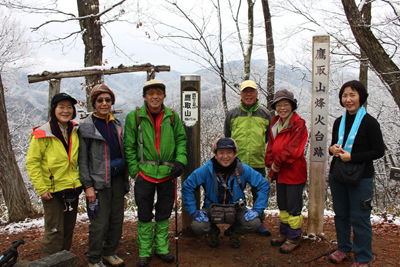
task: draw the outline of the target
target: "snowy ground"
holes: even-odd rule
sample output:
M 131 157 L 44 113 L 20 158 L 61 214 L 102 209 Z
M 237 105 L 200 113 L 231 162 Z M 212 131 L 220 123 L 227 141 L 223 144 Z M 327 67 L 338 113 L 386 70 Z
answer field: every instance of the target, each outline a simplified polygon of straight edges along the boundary
M 44 221 L 44 217 L 37 219 L 27 219 L 21 222 L 15 223 L 11 223 L 0 227 L 0 233 L 4 233 L 13 234 L 21 232 L 33 228 L 38 228 L 43 232 Z M 377 224 L 388 223 L 398 225 L 400 225 L 400 218 L 398 218 L 393 215 L 387 215 L 386 218 L 381 217 L 373 215 L 371 219 L 372 224 Z M 136 221 L 137 217 L 136 213 L 131 211 L 127 211 L 129 212 L 125 212 L 125 220 L 129 220 Z M 86 222 L 88 218 L 86 213 L 79 213 L 77 217 L 77 223 Z M 273 216 L 279 217 L 279 210 L 266 210 L 265 213 L 269 216 Z M 333 217 L 334 213 L 332 211 L 324 210 L 324 217 Z M 303 216 L 306 217 L 308 216 L 307 212 L 303 212 Z

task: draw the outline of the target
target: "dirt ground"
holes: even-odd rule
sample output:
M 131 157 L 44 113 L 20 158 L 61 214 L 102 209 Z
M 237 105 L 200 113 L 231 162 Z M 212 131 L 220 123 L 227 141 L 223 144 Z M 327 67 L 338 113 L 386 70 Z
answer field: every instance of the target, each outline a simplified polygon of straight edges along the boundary
M 222 235 L 225 225 L 220 225 L 221 231 L 219 248 L 210 248 L 204 237 L 192 238 L 185 238 L 181 236 L 178 239 L 178 262 L 180 266 L 310 266 L 338 266 L 329 262 L 327 255 L 337 247 L 333 218 L 325 219 L 324 226 L 324 235 L 313 240 L 305 238 L 302 243 L 301 247 L 290 254 L 281 254 L 278 247 L 270 246 L 270 240 L 278 234 L 279 217 L 268 216 L 264 222 L 264 226 L 272 231 L 272 237 L 268 237 L 252 234 L 241 236 L 241 249 L 233 249 L 229 247 L 228 238 Z M 400 227 L 392 224 L 373 225 L 373 249 L 374 259 L 370 266 L 400 266 Z M 9 235 L 4 233 L 0 234 L 0 252 L 4 252 L 13 242 L 22 238 L 26 243 L 19 247 L 19 259 L 31 261 L 40 258 L 40 241 L 43 233 L 42 229 L 32 228 L 24 232 Z M 138 250 L 135 240 L 137 234 L 135 222 L 126 219 L 124 223 L 123 234 L 117 253 L 125 262 L 127 266 L 135 266 L 138 255 Z M 78 256 L 78 266 L 87 266 L 86 254 L 88 243 L 88 220 L 76 224 L 73 245 L 70 251 Z M 175 219 L 171 218 L 170 231 L 170 252 L 175 255 L 176 251 L 175 228 Z M 172 266 L 177 263 L 164 264 L 160 259 L 153 257 L 149 266 L 158 266 L 163 265 Z M 351 266 L 354 261 L 353 257 L 339 266 Z M 303 229 L 307 229 L 307 218 L 304 219 Z M 181 228 L 179 214 L 178 219 L 178 227 Z

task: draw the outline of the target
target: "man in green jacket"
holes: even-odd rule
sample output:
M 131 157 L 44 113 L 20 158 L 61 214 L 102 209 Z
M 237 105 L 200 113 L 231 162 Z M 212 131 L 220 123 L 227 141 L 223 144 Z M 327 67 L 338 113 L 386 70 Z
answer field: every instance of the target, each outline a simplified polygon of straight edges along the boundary
M 251 80 L 244 80 L 241 85 L 241 98 L 240 105 L 228 111 L 225 121 L 224 132 L 226 137 L 232 138 L 237 141 L 238 149 L 237 156 L 243 162 L 262 174 L 263 177 L 266 177 L 265 163 L 264 160 L 266 152 L 266 145 L 268 141 L 270 128 L 271 116 L 268 110 L 260 105 L 260 101 L 258 98 L 257 84 Z M 265 236 L 269 236 L 271 235 L 270 231 L 261 224 L 258 233 Z M 255 203 L 257 198 L 257 189 L 252 187 L 253 202 Z M 260 216 L 261 221 L 265 220 L 265 215 L 263 212 Z
M 182 174 L 184 167 L 187 163 L 186 152 L 187 139 L 183 125 L 177 113 L 163 105 L 165 95 L 165 84 L 157 80 L 151 80 L 146 82 L 143 88 L 144 105 L 139 109 L 131 111 L 126 118 L 124 147 L 130 175 L 135 181 L 134 193 L 138 210 L 137 237 L 136 242 L 139 248 L 139 257 L 136 266 L 147 266 L 151 258 L 153 243 L 155 256 L 167 263 L 174 261 L 174 256 L 168 251 L 169 241 L 168 243 L 169 221 L 175 197 L 175 178 Z M 155 216 L 153 212 L 154 195 L 157 190 L 157 201 L 155 205 Z M 155 217 L 154 236 L 153 232 L 153 217 Z

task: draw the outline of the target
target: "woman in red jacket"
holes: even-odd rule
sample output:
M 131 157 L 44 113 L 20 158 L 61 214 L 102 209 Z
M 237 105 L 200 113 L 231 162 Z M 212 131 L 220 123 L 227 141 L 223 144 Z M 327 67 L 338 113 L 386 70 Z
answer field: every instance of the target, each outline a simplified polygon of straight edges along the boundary
M 276 92 L 272 106 L 278 115 L 273 118 L 271 125 L 271 129 L 265 159 L 266 167 L 271 168 L 271 173 L 272 181 L 277 179 L 277 201 L 280 212 L 280 232 L 278 237 L 271 240 L 271 245 L 276 246 L 281 246 L 280 253 L 289 253 L 300 246 L 301 240 L 301 227 L 303 219 L 301 211 L 303 207 L 302 196 L 305 183 L 307 179 L 307 167 L 304 155 L 304 151 L 308 136 L 305 120 L 300 117 L 295 111 L 297 107 L 297 102 L 292 93 L 285 89 Z

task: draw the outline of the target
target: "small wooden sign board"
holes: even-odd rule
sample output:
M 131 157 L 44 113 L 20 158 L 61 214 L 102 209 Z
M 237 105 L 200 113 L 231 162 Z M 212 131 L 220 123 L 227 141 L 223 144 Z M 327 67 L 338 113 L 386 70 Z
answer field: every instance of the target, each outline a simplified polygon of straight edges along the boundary
M 400 181 L 400 168 L 392 167 L 390 173 L 390 179 L 396 180 Z

